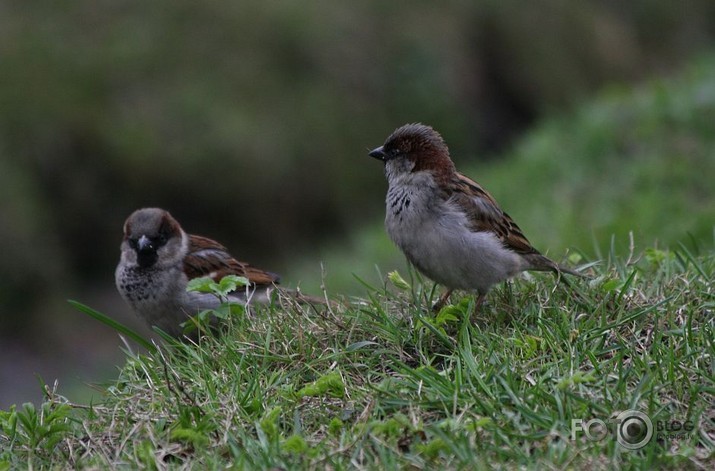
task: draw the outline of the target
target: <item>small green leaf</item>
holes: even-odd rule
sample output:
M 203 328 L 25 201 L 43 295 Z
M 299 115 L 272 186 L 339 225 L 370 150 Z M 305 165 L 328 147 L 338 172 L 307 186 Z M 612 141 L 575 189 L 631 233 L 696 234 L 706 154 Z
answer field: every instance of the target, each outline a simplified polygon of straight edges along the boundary
M 135 446 L 135 452 L 139 462 L 143 464 L 146 468 L 151 469 L 157 469 L 155 453 L 155 448 L 151 441 L 145 440 Z
M 581 262 L 583 258 L 581 254 L 576 252 L 573 252 L 569 254 L 568 259 L 567 257 L 568 261 L 571 265 L 577 265 Z
M 463 310 L 460 305 L 447 305 L 442 308 L 432 322 L 433 325 L 437 327 L 441 327 L 447 324 L 453 323 L 460 320 L 461 316 L 464 315 Z
M 171 439 L 176 441 L 189 442 L 196 447 L 208 445 L 210 441 L 210 439 L 199 431 L 193 429 L 185 428 L 175 428 L 171 433 Z
M 282 413 L 282 409 L 280 406 L 276 406 L 266 413 L 264 417 L 260 422 L 259 425 L 263 432 L 271 441 L 277 438 L 279 433 L 278 421 Z
M 562 379 L 558 382 L 557 387 L 560 390 L 564 390 L 576 385 L 597 381 L 593 372 L 586 373 L 578 371 L 571 376 Z
M 193 279 L 188 282 L 186 290 L 189 292 L 214 293 L 214 289 L 213 289 L 216 284 L 210 277 L 201 277 Z
M 311 397 L 327 395 L 331 397 L 340 398 L 344 397 L 345 391 L 345 387 L 342 378 L 338 372 L 333 372 L 322 376 L 312 383 L 305 386 L 296 393 L 298 397 Z
M 298 435 L 292 435 L 286 439 L 283 443 L 281 447 L 283 452 L 295 454 L 299 455 L 303 454 L 308 451 L 308 445 L 302 437 Z
M 246 286 L 250 283 L 248 279 L 244 277 L 235 275 L 228 275 L 221 279 L 218 285 L 218 289 L 221 295 L 225 296 L 229 293 L 235 291 L 237 288 Z
M 373 434 L 385 437 L 397 437 L 401 436 L 405 429 L 409 427 L 409 422 L 406 422 L 401 414 L 397 414 L 393 417 L 385 420 L 377 420 L 370 423 Z
M 644 252 L 645 258 L 652 264 L 657 266 L 661 265 L 665 261 L 674 258 L 674 254 L 671 252 L 658 249 L 654 248 L 647 248 Z
M 230 317 L 245 314 L 245 306 L 238 303 L 224 303 L 215 309 L 207 311 L 209 315 L 212 315 L 217 318 L 222 319 L 227 319 Z
M 227 275 L 221 279 L 218 283 L 207 277 L 203 277 L 190 280 L 187 286 L 187 292 L 193 292 L 208 293 L 213 294 L 224 301 L 228 294 L 236 290 L 236 289 L 250 284 L 250 281 L 245 277 L 234 275 Z
M 440 452 L 449 450 L 449 446 L 440 438 L 436 438 L 424 444 L 417 444 L 417 450 L 422 454 L 429 459 L 436 459 L 439 455 Z
M 331 435 L 336 436 L 338 436 L 342 431 L 344 427 L 344 423 L 343 421 L 336 417 L 329 422 L 328 427 L 328 431 Z
M 607 293 L 619 290 L 622 285 L 622 281 L 618 279 L 612 279 L 607 281 L 602 285 L 602 287 L 603 291 Z
M 487 428 L 494 425 L 494 421 L 488 417 L 483 417 L 478 419 L 470 421 L 466 423 L 466 428 L 471 431 L 474 432 L 484 428 Z

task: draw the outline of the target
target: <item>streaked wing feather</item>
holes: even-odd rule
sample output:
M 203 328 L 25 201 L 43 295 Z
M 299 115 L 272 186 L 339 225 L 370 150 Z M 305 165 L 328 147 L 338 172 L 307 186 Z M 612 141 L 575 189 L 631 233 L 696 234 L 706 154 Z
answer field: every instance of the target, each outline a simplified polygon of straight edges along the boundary
M 189 245 L 189 252 L 184 261 L 184 271 L 189 279 L 206 276 L 210 276 L 213 280 L 218 281 L 226 275 L 236 275 L 246 277 L 253 285 L 270 285 L 279 282 L 279 276 L 273 273 L 261 270 L 243 262 L 238 261 L 232 257 L 224 246 L 208 238 L 191 235 Z
M 476 232 L 492 232 L 500 239 L 505 246 L 521 254 L 535 254 L 539 253 L 530 243 L 521 230 L 508 214 L 502 211 L 493 197 L 477 183 L 463 175 L 457 173 L 457 178 L 453 179 L 450 186 L 451 193 L 449 199 L 464 210 L 470 222 L 470 229 Z

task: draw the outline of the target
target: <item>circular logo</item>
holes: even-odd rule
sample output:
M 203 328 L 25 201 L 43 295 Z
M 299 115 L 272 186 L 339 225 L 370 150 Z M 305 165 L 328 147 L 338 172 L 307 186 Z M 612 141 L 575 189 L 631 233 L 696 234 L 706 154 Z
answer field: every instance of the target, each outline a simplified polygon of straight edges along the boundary
M 645 446 L 651 439 L 653 435 L 653 425 L 649 417 L 645 414 L 641 412 L 633 410 L 626 410 L 618 415 L 615 421 L 617 425 L 617 442 L 623 447 L 629 450 L 637 450 Z
M 584 424 L 583 430 L 587 439 L 591 441 L 599 441 L 603 439 L 607 436 L 608 432 L 608 428 L 606 424 L 603 420 L 597 419 L 592 419 Z

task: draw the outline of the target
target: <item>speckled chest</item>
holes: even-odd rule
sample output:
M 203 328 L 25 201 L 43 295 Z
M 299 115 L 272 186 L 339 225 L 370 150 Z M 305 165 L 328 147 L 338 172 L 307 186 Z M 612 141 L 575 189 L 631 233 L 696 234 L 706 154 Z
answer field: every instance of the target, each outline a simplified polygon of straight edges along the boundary
M 152 268 L 128 267 L 123 269 L 119 272 L 116 280 L 118 289 L 129 302 L 133 304 L 139 304 L 164 299 L 170 294 L 171 285 L 167 282 L 167 278 L 166 274 Z
M 407 187 L 401 186 L 399 187 L 391 187 L 388 191 L 386 201 L 386 214 L 387 218 L 396 220 L 400 222 L 404 222 L 405 216 L 409 216 L 410 206 L 414 198 L 413 191 Z
M 403 174 L 389 178 L 389 186 L 386 198 L 386 221 L 388 228 L 398 226 L 407 226 L 411 229 L 415 229 L 424 219 L 432 217 L 440 201 L 436 194 L 436 187 L 433 179 L 425 172 L 414 174 Z

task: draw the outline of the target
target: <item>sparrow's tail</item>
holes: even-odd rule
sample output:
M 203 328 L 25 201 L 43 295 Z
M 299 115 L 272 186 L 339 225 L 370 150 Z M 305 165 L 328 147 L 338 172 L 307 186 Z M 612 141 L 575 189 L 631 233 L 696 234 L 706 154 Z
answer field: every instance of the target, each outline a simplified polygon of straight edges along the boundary
M 560 265 L 546 257 L 540 254 L 533 254 L 527 259 L 531 264 L 530 270 L 543 271 L 548 271 L 553 272 L 557 279 L 557 283 L 562 283 L 571 290 L 573 299 L 584 308 L 589 309 L 590 305 L 574 286 L 566 277 L 562 276 L 563 273 L 581 278 L 591 278 L 586 274 L 575 270 L 571 268 Z M 581 268 L 587 268 L 592 265 L 587 265 Z
M 549 271 L 559 276 L 563 273 L 582 278 L 590 278 L 587 274 L 575 270 L 566 266 L 558 264 L 550 259 L 540 254 L 530 254 L 527 259 L 531 265 L 527 270 L 540 271 Z
M 583 278 L 588 278 L 590 277 L 586 274 L 565 266 L 557 264 L 555 272 L 558 273 L 564 273 L 578 277 Z

